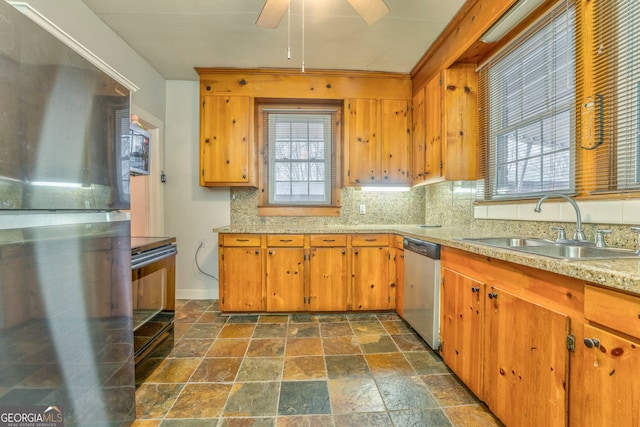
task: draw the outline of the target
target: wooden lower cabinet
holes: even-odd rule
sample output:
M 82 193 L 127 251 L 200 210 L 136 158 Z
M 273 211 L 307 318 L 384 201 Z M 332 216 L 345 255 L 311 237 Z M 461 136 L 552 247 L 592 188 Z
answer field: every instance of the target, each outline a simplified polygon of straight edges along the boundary
M 640 381 L 638 380 L 640 371 L 640 300 L 639 296 L 590 285 L 585 285 L 585 317 L 594 324 L 585 324 L 583 343 L 577 343 L 577 347 L 584 350 L 582 368 L 584 375 L 584 398 L 582 426 L 591 427 L 609 425 L 619 427 L 640 426 Z
M 220 306 L 222 311 L 238 311 L 247 312 L 264 311 L 265 307 L 263 294 L 262 251 L 261 247 L 223 247 L 219 255 L 220 259 L 219 267 L 220 275 Z
M 299 311 L 303 310 L 305 305 L 304 254 L 304 248 L 268 248 L 266 260 L 266 288 L 267 292 L 266 307 L 268 312 L 280 312 Z
M 309 270 L 309 282 L 308 307 L 310 311 L 343 311 L 347 310 L 347 290 L 348 278 L 347 247 L 313 247 L 310 249 Z
M 589 325 L 584 325 L 585 344 L 577 343 L 577 345 L 585 347 L 582 369 L 584 373 L 584 403 L 583 410 L 584 418 L 581 425 L 585 427 L 600 427 L 604 426 L 629 427 L 640 425 L 640 382 L 638 378 L 638 372 L 640 368 L 640 340 L 635 340 Z
M 389 310 L 395 308 L 396 288 L 396 263 L 390 255 L 396 251 L 390 234 L 360 234 L 351 236 L 346 234 L 307 235 L 297 234 L 249 234 L 221 233 L 219 238 L 220 306 L 222 312 L 289 312 L 306 311 Z
M 443 268 L 441 283 L 441 355 L 444 361 L 451 369 L 467 386 L 473 393 L 480 397 L 482 396 L 482 365 L 479 361 L 483 350 L 484 304 L 484 284 L 474 279 L 447 268 Z
M 568 403 L 567 392 L 569 351 L 566 346 L 566 338 L 569 333 L 569 319 L 567 315 L 550 310 L 538 304 L 534 304 L 495 286 L 486 286 L 486 300 L 484 368 L 484 376 L 483 399 L 494 414 L 508 426 L 567 426 Z
M 386 310 L 390 308 L 389 255 L 389 246 L 385 247 L 356 247 L 352 248 L 352 283 L 353 297 L 352 310 Z
M 568 369 L 582 363 L 583 348 L 570 349 L 572 340 L 581 341 L 583 336 L 584 314 L 584 282 L 555 274 L 450 248 L 442 247 L 441 322 L 442 356 L 444 361 L 469 388 L 507 426 L 582 426 L 582 396 L 583 380 L 581 371 Z

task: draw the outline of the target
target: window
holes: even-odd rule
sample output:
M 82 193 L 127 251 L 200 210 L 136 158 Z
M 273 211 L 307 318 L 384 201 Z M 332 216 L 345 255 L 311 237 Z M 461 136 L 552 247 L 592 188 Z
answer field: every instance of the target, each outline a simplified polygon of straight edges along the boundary
M 585 161 L 582 170 L 582 184 L 586 194 L 594 194 L 640 190 L 640 146 L 639 141 L 640 121 L 640 3 L 636 0 L 616 0 L 604 1 L 600 0 L 593 3 L 592 44 L 585 47 L 587 60 L 592 64 L 593 72 L 584 76 L 586 88 L 594 88 L 585 94 L 599 103 L 593 114 L 594 118 L 584 123 L 583 127 L 593 125 L 597 139 L 591 148 L 591 162 Z
M 262 215 L 338 215 L 339 193 L 337 178 L 337 168 L 339 129 L 341 118 L 341 106 L 337 105 L 268 103 L 259 105 L 258 110 L 262 123 L 259 129 L 259 138 L 262 143 L 261 186 L 260 210 Z
M 571 193 L 575 191 L 574 175 L 575 155 L 575 8 L 562 1 L 560 6 L 515 40 L 485 65 L 480 72 L 480 127 L 484 132 L 487 179 L 481 195 L 481 199 L 492 200 L 527 198 L 550 192 Z

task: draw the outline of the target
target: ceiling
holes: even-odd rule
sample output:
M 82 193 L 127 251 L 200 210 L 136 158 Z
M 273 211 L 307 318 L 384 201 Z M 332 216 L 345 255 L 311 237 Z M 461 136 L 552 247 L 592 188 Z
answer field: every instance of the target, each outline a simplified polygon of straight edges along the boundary
M 194 67 L 277 68 L 301 68 L 303 54 L 306 69 L 333 69 L 379 71 L 409 73 L 463 4 L 465 0 L 384 0 L 391 12 L 370 27 L 345 0 L 291 0 L 291 17 L 289 22 L 286 13 L 277 30 L 254 26 L 265 0 L 82 0 L 102 20 L 168 80 L 198 80 Z M 302 2 L 304 6 L 304 50 L 302 46 Z M 287 46 L 291 46 L 291 59 L 287 58 Z

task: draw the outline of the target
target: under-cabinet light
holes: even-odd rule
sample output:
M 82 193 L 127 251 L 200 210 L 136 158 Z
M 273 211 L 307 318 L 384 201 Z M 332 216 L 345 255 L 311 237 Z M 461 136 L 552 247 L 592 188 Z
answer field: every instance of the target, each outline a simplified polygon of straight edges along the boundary
M 544 0 L 520 0 L 514 5 L 481 37 L 481 41 L 487 43 L 493 43 L 498 41 L 525 18 L 534 10 L 544 2 Z
M 362 191 L 371 192 L 403 192 L 410 191 L 410 187 L 391 187 L 377 186 L 374 186 L 370 187 L 362 187 L 361 189 Z

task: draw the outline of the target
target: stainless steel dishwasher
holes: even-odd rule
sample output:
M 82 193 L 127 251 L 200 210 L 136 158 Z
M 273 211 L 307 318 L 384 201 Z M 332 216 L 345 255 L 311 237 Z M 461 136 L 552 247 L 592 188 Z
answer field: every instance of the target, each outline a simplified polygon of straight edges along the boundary
M 403 242 L 404 252 L 404 318 L 432 349 L 438 350 L 440 344 L 439 331 L 440 289 L 439 283 L 440 279 L 440 245 L 411 238 L 405 237 Z

